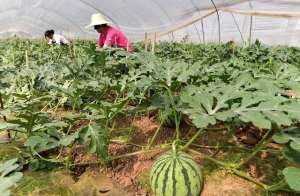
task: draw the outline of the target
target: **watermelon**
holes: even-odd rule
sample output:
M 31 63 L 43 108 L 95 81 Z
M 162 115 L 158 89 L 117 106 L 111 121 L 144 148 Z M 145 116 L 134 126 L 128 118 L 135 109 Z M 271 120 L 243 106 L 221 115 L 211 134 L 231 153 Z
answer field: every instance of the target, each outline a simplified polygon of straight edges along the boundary
M 151 187 L 153 191 L 156 196 L 199 196 L 202 189 L 203 180 L 202 173 L 197 163 L 193 160 L 191 156 L 181 151 L 177 152 L 171 151 L 160 157 L 156 160 L 152 167 L 150 175 L 150 179 Z

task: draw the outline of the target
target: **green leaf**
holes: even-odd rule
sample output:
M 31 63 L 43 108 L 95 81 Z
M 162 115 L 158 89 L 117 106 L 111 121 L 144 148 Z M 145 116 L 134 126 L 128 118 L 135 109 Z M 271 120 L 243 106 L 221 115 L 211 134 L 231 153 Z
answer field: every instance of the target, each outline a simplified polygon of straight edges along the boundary
M 59 128 L 66 127 L 68 124 L 61 121 L 54 121 L 52 122 L 46 123 L 35 125 L 37 126 L 34 126 L 32 130 L 33 132 L 46 129 L 53 128 Z
M 78 138 L 79 143 L 83 144 L 87 144 L 88 142 L 89 151 L 92 153 L 96 153 L 101 159 L 106 160 L 106 159 L 108 156 L 108 134 L 107 130 L 103 128 L 104 127 L 99 124 L 93 124 L 95 125 L 90 125 L 81 129 L 80 129 L 79 133 Z M 74 138 L 69 138 L 70 140 Z
M 86 144 L 88 142 L 89 136 L 88 126 L 86 127 L 84 127 L 79 130 L 79 135 L 78 142 L 82 145 Z
M 10 194 L 10 190 L 22 177 L 23 176 L 21 172 L 16 172 L 16 169 L 20 166 L 16 163 L 17 161 L 17 159 L 11 159 L 13 160 L 6 161 L 4 164 L 0 165 L 0 191 L 1 195 L 5 196 L 9 196 Z
M 18 128 L 20 126 L 17 124 L 9 123 L 4 121 L 0 121 L 0 130 L 13 130 Z
M 59 141 L 59 145 L 60 144 L 64 146 L 69 146 L 69 145 L 74 143 L 76 140 L 77 139 L 79 138 L 79 132 L 75 132 L 74 134 L 68 135 L 60 139 L 62 140 Z
M 284 157 L 290 161 L 293 162 L 300 164 L 300 153 L 297 151 L 289 147 L 286 147 L 283 152 Z
M 156 70 L 154 73 L 154 78 L 160 82 L 167 84 L 169 87 L 175 82 L 177 78 L 182 71 L 182 69 L 187 67 L 189 66 L 185 63 L 177 62 L 165 61 L 167 62 L 161 63 L 156 65 Z M 182 80 L 187 79 L 182 76 L 181 77 Z
M 290 128 L 283 129 L 276 133 L 273 137 L 274 141 L 278 143 L 288 143 L 289 141 L 289 146 L 293 149 L 299 152 L 300 152 L 300 128 L 296 127 L 288 127 Z
M 216 119 L 213 117 L 208 115 L 204 115 L 198 114 L 200 115 L 195 115 L 191 116 L 192 120 L 192 121 L 197 128 L 204 128 L 208 126 L 208 125 L 212 125 L 216 124 Z
M 251 122 L 256 126 L 261 128 L 270 129 L 271 129 L 271 122 L 264 117 L 260 112 L 254 111 L 250 111 L 246 112 L 240 113 L 240 119 L 245 122 Z
M 276 124 L 280 126 L 282 125 L 286 126 L 290 126 L 292 124 L 292 120 L 290 119 L 288 115 L 287 116 L 284 112 L 278 111 L 265 111 L 263 112 L 265 116 L 269 118 L 271 121 L 276 122 Z
M 199 68 L 201 68 L 202 64 L 199 62 L 196 63 L 190 66 L 186 66 L 186 68 L 184 68 L 184 66 L 182 71 L 178 76 L 178 81 L 185 83 L 187 83 L 191 76 L 195 76 L 198 72 Z
M 290 145 L 292 149 L 293 149 L 299 152 L 300 154 L 300 145 L 299 141 L 292 141 Z
M 281 133 L 277 133 L 272 136 L 274 137 L 272 137 L 275 142 L 280 144 L 284 144 L 289 142 L 290 141 L 289 137 Z
M 54 163 L 47 161 L 39 159 L 31 159 L 29 163 L 29 166 L 30 170 L 34 171 L 43 170 L 41 169 L 46 169 L 50 170 L 56 168 L 57 168 L 57 164 L 55 163 Z
M 214 97 L 208 93 L 204 92 L 200 94 L 198 94 L 197 99 L 201 102 L 202 106 L 203 108 L 204 106 L 205 111 L 210 114 L 212 113 L 214 101 Z
M 56 139 L 53 138 L 48 135 L 44 134 L 43 133 L 40 137 L 39 135 L 29 137 L 25 143 L 24 146 L 28 147 L 37 152 L 41 152 L 45 151 L 58 147 L 59 143 Z
M 285 110 L 283 111 L 287 111 L 290 117 L 293 119 L 298 120 L 296 121 L 300 122 L 300 104 L 298 102 L 294 102 L 289 104 L 288 104 L 282 107 Z
M 151 106 L 154 108 L 164 109 L 167 110 L 171 108 L 171 102 L 169 97 L 166 93 L 161 95 L 156 95 L 152 97 L 150 101 L 151 101 Z
M 88 129 L 91 139 L 91 141 L 89 146 L 90 152 L 95 153 L 103 159 L 106 159 L 108 156 L 108 141 L 107 132 L 105 129 L 98 125 L 90 125 Z
M 300 169 L 298 168 L 292 167 L 288 167 L 283 170 L 283 174 L 285 178 L 286 181 L 291 189 L 295 191 L 300 192 Z
M 18 164 L 15 163 L 19 160 L 15 158 L 16 159 L 13 159 L 9 160 L 4 163 L 0 165 L 0 172 L 2 177 L 5 176 L 13 171 L 18 168 Z
M 236 115 L 231 111 L 223 111 L 225 112 L 220 112 L 215 114 L 216 119 L 223 121 L 226 121 L 234 117 Z
M 39 169 L 44 168 L 40 166 L 40 161 L 37 159 L 32 159 L 31 161 L 30 159 L 29 166 L 30 170 L 34 171 L 38 171 Z

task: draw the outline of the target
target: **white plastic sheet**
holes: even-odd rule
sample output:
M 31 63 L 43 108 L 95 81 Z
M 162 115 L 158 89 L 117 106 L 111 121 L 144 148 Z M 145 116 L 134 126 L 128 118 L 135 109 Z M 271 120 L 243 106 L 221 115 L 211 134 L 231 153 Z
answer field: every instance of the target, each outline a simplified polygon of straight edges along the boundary
M 217 9 L 228 8 L 236 10 L 247 11 L 251 10 L 264 12 L 265 11 L 295 13 L 300 11 L 300 0 L 100 0 L 8 0 L 0 0 L 0 37 L 6 37 L 15 35 L 25 37 L 42 37 L 45 29 L 53 29 L 69 38 L 90 38 L 97 39 L 97 34 L 91 29 L 84 29 L 89 22 L 91 14 L 99 12 L 106 15 L 112 22 L 117 27 L 126 33 L 130 39 L 134 41 L 143 39 L 145 31 L 151 36 L 155 31 L 159 35 L 181 26 L 214 10 L 216 5 Z M 220 38 L 223 42 L 233 40 L 239 42 L 258 39 L 267 44 L 278 45 L 300 45 L 300 23 L 298 17 L 281 17 L 249 15 L 244 14 L 225 12 L 219 9 L 220 27 L 218 21 L 217 14 L 215 13 L 206 18 L 179 30 L 157 38 L 161 40 L 177 40 L 185 39 L 194 42 L 216 42 Z

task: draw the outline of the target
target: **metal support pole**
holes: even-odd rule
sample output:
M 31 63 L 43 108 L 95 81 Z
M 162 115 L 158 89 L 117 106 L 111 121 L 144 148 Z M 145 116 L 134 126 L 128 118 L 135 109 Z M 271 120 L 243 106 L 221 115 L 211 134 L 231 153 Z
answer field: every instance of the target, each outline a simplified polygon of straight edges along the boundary
M 211 2 L 213 5 L 217 14 L 218 24 L 218 39 L 220 44 L 221 42 L 221 31 L 220 33 L 221 29 L 220 24 L 220 20 L 219 11 L 214 1 L 215 0 L 211 0 Z

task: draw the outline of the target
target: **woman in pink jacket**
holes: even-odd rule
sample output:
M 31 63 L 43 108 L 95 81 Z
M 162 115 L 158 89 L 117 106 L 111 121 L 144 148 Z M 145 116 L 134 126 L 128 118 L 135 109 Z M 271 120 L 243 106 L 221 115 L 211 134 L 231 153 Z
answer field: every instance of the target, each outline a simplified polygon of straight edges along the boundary
M 86 27 L 94 27 L 95 30 L 100 34 L 99 39 L 97 42 L 97 47 L 103 48 L 110 47 L 114 47 L 123 48 L 127 50 L 128 52 L 132 52 L 133 51 L 133 47 L 124 33 L 117 29 L 109 25 L 109 22 L 103 15 L 99 14 L 93 14 L 91 17 L 91 24 Z

